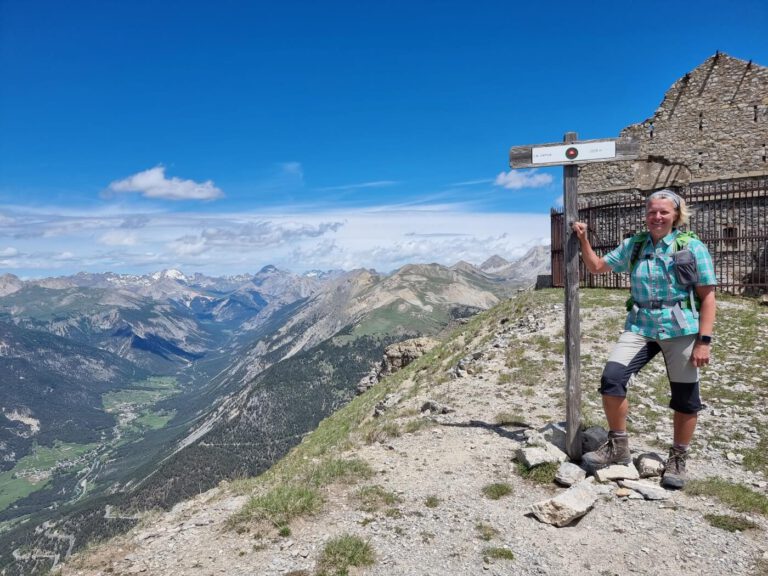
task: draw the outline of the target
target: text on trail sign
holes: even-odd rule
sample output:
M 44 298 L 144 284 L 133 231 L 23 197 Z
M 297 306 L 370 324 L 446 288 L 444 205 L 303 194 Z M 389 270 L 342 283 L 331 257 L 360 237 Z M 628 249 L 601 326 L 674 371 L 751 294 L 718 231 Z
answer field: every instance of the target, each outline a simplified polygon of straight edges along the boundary
M 545 164 L 586 161 L 614 158 L 616 155 L 616 150 L 615 141 L 610 140 L 585 143 L 579 143 L 561 145 L 537 147 L 532 147 L 531 159 L 531 163 L 535 165 L 540 164 Z

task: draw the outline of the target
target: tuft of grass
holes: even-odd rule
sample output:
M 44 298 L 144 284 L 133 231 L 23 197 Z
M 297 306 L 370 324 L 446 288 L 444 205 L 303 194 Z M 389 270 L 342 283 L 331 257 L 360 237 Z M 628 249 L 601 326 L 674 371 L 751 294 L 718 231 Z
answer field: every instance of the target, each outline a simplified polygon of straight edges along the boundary
M 760 528 L 757 524 L 746 518 L 731 515 L 711 514 L 705 514 L 705 518 L 711 526 L 731 532 L 737 532 Z
M 511 374 L 507 373 L 502 373 L 498 375 L 497 384 L 501 385 L 508 384 L 512 383 L 513 379 Z
M 278 532 L 279 536 L 284 537 L 288 537 L 290 536 L 292 532 L 289 526 L 285 525 L 279 528 Z
M 490 525 L 482 522 L 478 522 L 475 527 L 478 532 L 479 538 L 485 541 L 489 541 L 499 535 L 499 531 Z
M 401 430 L 399 425 L 395 422 L 385 422 L 383 424 L 370 428 L 365 435 L 365 440 L 367 444 L 373 444 L 379 442 L 383 442 L 391 438 L 396 438 L 401 436 Z
M 761 430 L 761 436 L 760 440 L 754 449 L 749 449 L 744 452 L 744 458 L 743 465 L 746 469 L 757 472 L 761 472 L 768 475 L 768 431 L 764 430 Z
M 322 552 L 318 563 L 317 576 L 342 576 L 347 574 L 350 567 L 371 566 L 375 561 L 375 553 L 370 543 L 356 536 L 345 534 L 334 538 L 327 542 Z
M 494 424 L 501 426 L 511 425 L 518 426 L 528 426 L 524 416 L 518 413 L 505 412 L 501 412 L 494 416 Z
M 519 462 L 517 464 L 517 471 L 520 476 L 537 484 L 552 484 L 555 480 L 559 464 L 554 462 L 546 463 L 530 468 L 526 467 L 523 463 Z
M 349 484 L 355 483 L 361 479 L 367 479 L 373 476 L 374 472 L 368 463 L 361 459 L 345 459 L 331 458 L 323 461 L 307 471 L 306 480 L 310 485 L 318 487 L 325 486 L 337 481 Z
M 359 502 L 361 510 L 371 513 L 376 511 L 385 506 L 393 506 L 402 500 L 395 494 L 387 491 L 380 485 L 373 485 L 360 488 L 353 497 Z
M 434 508 L 438 507 L 440 503 L 440 499 L 436 496 L 435 495 L 431 495 L 427 497 L 425 501 L 425 505 L 430 508 Z
M 715 497 L 738 512 L 749 513 L 758 513 L 768 517 L 768 497 L 755 491 L 743 485 L 734 483 L 718 478 L 711 477 L 703 480 L 695 480 L 688 483 L 685 488 L 686 492 L 692 495 L 702 495 Z
M 488 498 L 493 500 L 497 500 L 507 495 L 512 493 L 512 488 L 510 484 L 506 483 L 493 483 L 485 486 L 482 489 L 483 494 Z
M 403 433 L 414 433 L 421 429 L 426 428 L 433 427 L 437 425 L 434 421 L 426 418 L 416 418 L 408 421 L 403 427 Z
M 515 559 L 513 552 L 507 548 L 497 547 L 486 547 L 483 551 L 483 556 L 484 562 L 488 563 L 492 559 L 511 560 Z
M 237 524 L 251 520 L 266 521 L 277 527 L 286 526 L 293 519 L 297 517 L 317 513 L 323 504 L 323 499 L 319 492 L 315 489 L 303 486 L 282 485 L 274 488 L 265 494 L 251 498 L 244 506 L 242 510 L 232 517 L 232 521 Z

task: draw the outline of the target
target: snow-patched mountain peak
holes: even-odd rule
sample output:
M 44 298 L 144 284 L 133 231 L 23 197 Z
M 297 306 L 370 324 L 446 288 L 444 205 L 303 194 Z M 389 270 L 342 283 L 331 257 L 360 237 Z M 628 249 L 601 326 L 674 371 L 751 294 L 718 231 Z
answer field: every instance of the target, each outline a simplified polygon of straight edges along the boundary
M 151 278 L 156 281 L 163 279 L 168 279 L 185 282 L 187 281 L 187 279 L 183 272 L 176 269 L 167 269 L 160 272 L 157 272 L 151 275 Z

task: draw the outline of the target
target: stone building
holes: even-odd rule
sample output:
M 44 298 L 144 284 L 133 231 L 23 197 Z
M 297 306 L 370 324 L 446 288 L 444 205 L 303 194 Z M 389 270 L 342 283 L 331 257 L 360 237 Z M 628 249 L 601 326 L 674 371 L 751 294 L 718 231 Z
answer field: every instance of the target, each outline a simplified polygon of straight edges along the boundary
M 644 226 L 644 199 L 652 191 L 671 186 L 695 207 L 690 227 L 707 243 L 714 257 L 721 289 L 742 294 L 768 293 L 768 67 L 717 53 L 672 85 L 652 117 L 622 129 L 620 136 L 639 142 L 638 160 L 582 164 L 579 171 L 579 195 L 580 219 L 589 222 L 596 250 L 605 252 Z M 553 284 L 561 286 L 562 250 L 561 214 L 553 213 L 552 242 Z M 599 278 L 583 272 L 587 285 L 625 286 L 628 279 L 618 276 Z
M 671 186 L 682 186 L 695 182 L 768 175 L 768 67 L 717 53 L 674 83 L 651 118 L 623 129 L 620 135 L 640 141 L 640 160 L 631 162 L 597 163 L 582 165 L 579 175 L 579 195 L 588 200 L 595 193 L 633 189 L 645 191 Z

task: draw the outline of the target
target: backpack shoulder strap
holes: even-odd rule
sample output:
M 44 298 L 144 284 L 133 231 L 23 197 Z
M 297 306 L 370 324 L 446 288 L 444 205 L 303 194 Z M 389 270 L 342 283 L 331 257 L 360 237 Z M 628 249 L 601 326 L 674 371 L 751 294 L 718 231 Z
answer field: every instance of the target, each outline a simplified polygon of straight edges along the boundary
M 632 245 L 632 251 L 630 257 L 630 271 L 634 270 L 634 268 L 639 258 L 641 250 L 642 250 L 648 238 L 649 234 L 647 231 L 640 231 L 635 234 L 631 239 Z

